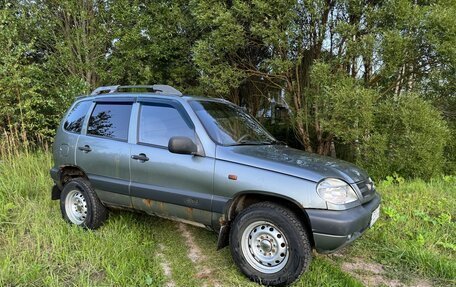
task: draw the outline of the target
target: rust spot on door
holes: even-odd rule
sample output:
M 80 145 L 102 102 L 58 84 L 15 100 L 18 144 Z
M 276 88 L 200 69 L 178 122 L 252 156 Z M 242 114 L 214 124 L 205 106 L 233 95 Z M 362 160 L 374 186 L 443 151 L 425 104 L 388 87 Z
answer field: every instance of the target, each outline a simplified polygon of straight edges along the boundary
M 143 201 L 147 207 L 148 206 L 150 208 L 152 204 L 153 201 L 150 199 L 143 199 Z
M 189 207 L 187 207 L 186 210 L 187 219 L 192 219 L 193 217 L 193 208 Z

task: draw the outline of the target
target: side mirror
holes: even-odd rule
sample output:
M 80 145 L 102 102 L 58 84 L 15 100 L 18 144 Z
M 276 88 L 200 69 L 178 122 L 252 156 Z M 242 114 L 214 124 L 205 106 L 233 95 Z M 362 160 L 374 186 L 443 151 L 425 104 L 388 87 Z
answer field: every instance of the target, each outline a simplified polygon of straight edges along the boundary
M 168 143 L 168 149 L 171 153 L 182 154 L 189 154 L 193 155 L 197 154 L 198 149 L 196 145 L 190 138 L 186 137 L 177 136 L 170 138 L 170 139 Z

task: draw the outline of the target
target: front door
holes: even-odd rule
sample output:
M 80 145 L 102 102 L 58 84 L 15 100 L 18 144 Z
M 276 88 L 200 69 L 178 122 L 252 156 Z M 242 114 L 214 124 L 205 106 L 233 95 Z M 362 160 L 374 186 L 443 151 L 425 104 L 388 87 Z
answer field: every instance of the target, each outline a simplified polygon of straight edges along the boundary
M 213 186 L 213 179 L 214 159 L 200 156 L 176 154 L 169 152 L 167 147 L 169 139 L 174 136 L 185 136 L 191 138 L 194 142 L 198 143 L 193 124 L 180 103 L 172 100 L 157 100 L 153 102 L 144 102 L 140 103 L 138 120 L 137 143 L 131 146 L 131 185 L 130 190 L 134 207 L 156 215 L 207 225 L 211 225 L 211 206 Z
M 132 108 L 132 102 L 106 102 L 106 98 L 104 102 L 96 102 L 88 122 L 86 133 L 80 136 L 76 148 L 76 164 L 84 170 L 101 201 L 108 205 L 119 205 L 127 207 L 131 207 L 131 202 L 129 194 L 129 189 L 130 173 L 129 169 L 130 153 L 130 145 L 127 141 L 128 137 L 130 117 Z

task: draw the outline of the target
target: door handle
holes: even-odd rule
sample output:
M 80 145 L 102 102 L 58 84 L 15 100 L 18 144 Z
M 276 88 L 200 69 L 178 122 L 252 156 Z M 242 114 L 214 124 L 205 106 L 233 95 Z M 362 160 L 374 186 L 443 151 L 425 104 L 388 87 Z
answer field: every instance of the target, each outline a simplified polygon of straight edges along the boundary
M 92 150 L 89 145 L 86 145 L 78 147 L 78 149 L 86 153 L 87 153 L 91 151 L 92 151 Z
M 141 162 L 145 162 L 149 160 L 149 158 L 145 155 L 147 154 L 141 153 L 138 155 L 132 155 L 131 158 L 135 160 L 139 160 Z

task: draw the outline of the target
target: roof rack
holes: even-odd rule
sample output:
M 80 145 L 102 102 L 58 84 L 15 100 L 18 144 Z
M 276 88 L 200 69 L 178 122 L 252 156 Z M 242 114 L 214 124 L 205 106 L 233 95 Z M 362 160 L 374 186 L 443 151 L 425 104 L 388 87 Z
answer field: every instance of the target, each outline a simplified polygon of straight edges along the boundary
M 118 85 L 114 86 L 105 86 L 99 87 L 92 91 L 91 95 L 95 95 L 115 93 L 120 93 L 130 91 L 138 92 L 141 91 L 146 90 L 146 92 L 150 92 L 159 94 L 170 95 L 175 95 L 182 96 L 182 93 L 180 91 L 169 85 L 156 84 L 154 85 L 134 85 L 122 86 Z

